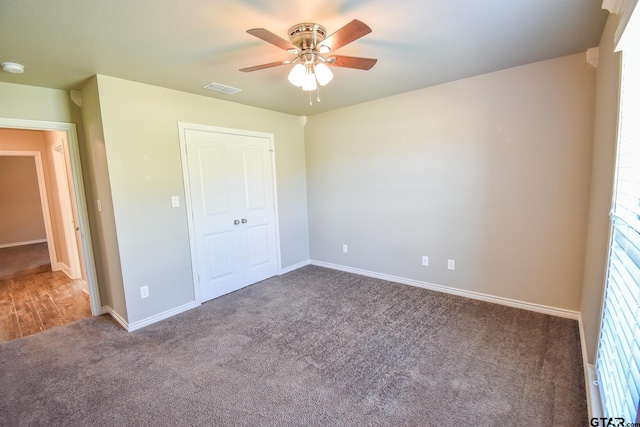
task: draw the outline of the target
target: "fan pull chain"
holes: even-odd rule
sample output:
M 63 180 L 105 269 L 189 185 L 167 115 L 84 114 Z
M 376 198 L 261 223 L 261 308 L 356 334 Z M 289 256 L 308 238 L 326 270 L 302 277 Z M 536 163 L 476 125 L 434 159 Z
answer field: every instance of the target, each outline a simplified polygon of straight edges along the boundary
M 317 99 L 316 97 L 317 102 L 321 102 L 320 95 L 320 86 L 318 83 L 317 88 Z M 309 91 L 309 106 L 311 107 L 313 106 L 312 97 L 312 91 Z

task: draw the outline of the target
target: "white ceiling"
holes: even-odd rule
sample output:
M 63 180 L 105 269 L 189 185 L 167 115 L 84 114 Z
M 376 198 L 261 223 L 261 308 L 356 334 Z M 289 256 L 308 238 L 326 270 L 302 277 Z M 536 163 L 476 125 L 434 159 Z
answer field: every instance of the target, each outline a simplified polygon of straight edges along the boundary
M 91 75 L 102 74 L 227 100 L 297 115 L 308 115 L 463 78 L 538 61 L 581 52 L 598 45 L 607 15 L 599 0 L 210 0 L 0 0 L 0 61 L 21 62 L 26 68 L 24 75 L 14 75 L 0 71 L 0 81 L 63 89 L 79 89 Z M 239 68 L 286 59 L 292 59 L 292 55 L 246 33 L 246 29 L 263 27 L 286 39 L 287 29 L 300 22 L 317 22 L 332 33 L 353 19 L 359 19 L 371 27 L 373 32 L 339 50 L 337 54 L 377 58 L 378 62 L 369 72 L 333 67 L 335 79 L 320 91 L 322 102 L 309 106 L 309 94 L 287 82 L 289 65 L 248 73 L 238 72 Z M 201 89 L 210 81 L 243 89 L 238 94 L 226 95 Z

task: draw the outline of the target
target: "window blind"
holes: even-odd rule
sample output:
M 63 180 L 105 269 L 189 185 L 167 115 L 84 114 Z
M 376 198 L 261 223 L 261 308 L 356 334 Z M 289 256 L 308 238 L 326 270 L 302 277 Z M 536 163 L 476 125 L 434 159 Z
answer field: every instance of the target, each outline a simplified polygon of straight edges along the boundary
M 605 417 L 616 418 L 622 417 L 627 422 L 635 422 L 638 418 L 638 406 L 640 402 L 640 139 L 638 123 L 640 116 L 640 44 L 636 38 L 632 43 L 626 43 L 622 55 L 622 71 L 616 169 L 612 210 L 611 236 L 604 302 L 596 367 Z M 633 27 L 634 35 L 640 33 Z

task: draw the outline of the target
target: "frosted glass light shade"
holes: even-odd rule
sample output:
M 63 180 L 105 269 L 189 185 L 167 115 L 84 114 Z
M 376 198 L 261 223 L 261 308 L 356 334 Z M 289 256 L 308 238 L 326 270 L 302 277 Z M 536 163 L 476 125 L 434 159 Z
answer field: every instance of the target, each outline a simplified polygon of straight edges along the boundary
M 317 89 L 317 84 L 316 77 L 314 73 L 312 68 L 309 68 L 306 73 L 304 78 L 304 82 L 302 85 L 302 89 L 305 91 L 312 91 Z
M 293 86 L 301 87 L 305 81 L 306 70 L 303 64 L 297 63 L 291 70 L 288 76 L 288 79 Z
M 331 70 L 323 63 L 319 63 L 315 65 L 315 74 L 318 82 L 321 86 L 325 86 L 327 84 L 332 80 L 333 76 Z

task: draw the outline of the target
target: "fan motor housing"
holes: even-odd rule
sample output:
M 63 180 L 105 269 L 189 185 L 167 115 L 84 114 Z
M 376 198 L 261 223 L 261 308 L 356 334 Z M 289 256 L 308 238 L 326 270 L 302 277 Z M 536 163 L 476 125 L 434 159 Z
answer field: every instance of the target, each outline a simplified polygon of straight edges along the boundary
M 326 37 L 326 31 L 324 27 L 316 23 L 301 23 L 295 25 L 289 29 L 289 36 L 291 43 L 302 50 L 315 49 Z

